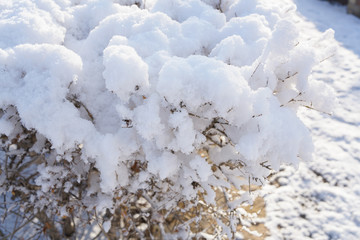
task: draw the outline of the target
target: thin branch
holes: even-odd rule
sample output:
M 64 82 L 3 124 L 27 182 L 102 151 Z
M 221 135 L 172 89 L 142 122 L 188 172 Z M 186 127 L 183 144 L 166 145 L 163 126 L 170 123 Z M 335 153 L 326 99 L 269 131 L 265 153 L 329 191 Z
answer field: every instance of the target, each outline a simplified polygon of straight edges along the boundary
M 17 172 L 21 172 L 25 169 L 26 169 L 34 163 L 38 161 L 44 162 L 42 161 L 44 161 L 44 157 L 41 153 L 41 155 L 39 155 L 35 157 L 32 157 L 34 158 L 30 161 L 25 163 L 20 167 L 17 170 Z
M 17 228 L 15 228 L 12 232 L 10 236 L 10 240 L 11 239 L 12 239 L 16 233 L 17 232 L 25 226 L 31 222 L 32 222 L 35 217 L 34 216 L 30 219 L 29 219 L 24 223 Z M 19 216 L 20 215 L 17 215 L 17 220 Z M 15 227 L 16 225 L 18 223 L 15 223 Z M 9 237 L 8 235 L 6 238 L 5 236 L 5 240 L 8 236 Z
M 91 239 L 94 240 L 95 240 L 101 235 L 102 231 L 98 231 L 100 232 L 93 238 Z
M 10 156 L 6 155 L 5 158 L 5 171 L 6 179 L 8 179 L 9 178 L 8 173 L 8 157 Z
M 279 78 L 280 81 L 285 82 L 285 80 L 289 79 L 297 75 L 299 73 L 297 72 L 296 72 L 291 75 L 287 74 L 289 75 L 284 79 L 281 79 Z
M 335 54 L 333 54 L 321 60 L 320 63 L 321 63 L 335 56 Z
M 206 120 L 211 120 L 205 117 L 202 117 L 193 113 L 189 112 L 188 113 L 189 115 L 195 117 Z
M 321 113 L 328 114 L 326 115 L 332 116 L 332 114 L 330 113 L 325 112 L 314 108 L 310 106 L 304 105 L 301 104 L 300 106 L 306 107 L 306 108 L 317 111 Z
M 258 69 L 259 67 L 262 63 L 260 61 L 259 63 L 253 72 L 250 78 L 252 78 Z

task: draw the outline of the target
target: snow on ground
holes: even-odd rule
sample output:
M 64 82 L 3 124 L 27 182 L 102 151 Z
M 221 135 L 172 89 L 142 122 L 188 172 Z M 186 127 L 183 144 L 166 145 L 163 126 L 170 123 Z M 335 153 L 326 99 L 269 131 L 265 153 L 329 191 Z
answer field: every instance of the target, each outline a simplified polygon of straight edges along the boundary
M 360 19 L 346 13 L 346 7 L 313 0 L 295 0 L 299 14 L 299 23 L 302 27 L 304 38 L 313 38 L 328 28 L 335 29 L 335 38 L 339 45 L 337 55 L 325 61 L 313 71 L 313 77 L 329 83 L 336 89 L 339 105 L 335 108 L 332 116 L 307 109 L 302 110 L 302 119 L 311 130 L 315 147 L 314 159 L 312 162 L 300 164 L 298 171 L 287 166 L 271 179 L 274 185 L 264 187 L 267 193 L 265 197 L 267 214 L 266 224 L 272 235 L 267 239 L 342 239 L 353 240 L 360 239 L 360 133 Z
M 153 105 L 161 105 L 157 97 L 144 97 L 145 91 L 154 91 L 155 87 L 149 89 L 149 85 L 160 86 L 162 78 L 157 82 L 160 69 L 157 65 L 169 62 L 170 55 L 159 50 L 168 51 L 176 57 L 187 57 L 194 53 L 201 54 L 205 45 L 214 50 L 210 55 L 221 60 L 230 59 L 231 55 L 224 57 L 220 47 L 215 49 L 216 44 L 227 37 L 228 33 L 237 22 L 220 31 L 219 40 L 208 37 L 225 23 L 225 16 L 220 17 L 219 13 L 204 5 L 201 24 L 196 25 L 187 14 L 192 12 L 180 8 L 179 15 L 157 6 L 163 13 L 150 14 L 136 9 L 113 8 L 109 5 L 95 1 L 86 6 L 77 6 L 70 12 L 65 11 L 66 1 L 51 5 L 49 1 L 44 1 L 41 8 L 35 7 L 32 1 L 23 1 L 22 7 L 13 5 L 12 11 L 3 11 L 4 18 L 8 18 L 7 14 L 18 16 L 27 15 L 29 22 L 16 19 L 18 27 L 10 28 L 7 24 L 0 26 L 3 41 L 0 48 L 10 48 L 22 43 L 42 43 L 51 54 L 45 59 L 32 59 L 21 67 L 33 66 L 33 62 L 39 62 L 38 71 L 49 68 L 43 77 L 59 76 L 58 85 L 54 85 L 54 89 L 64 89 L 58 99 L 62 103 L 71 79 L 66 73 L 89 71 L 81 76 L 73 93 L 84 90 L 89 94 L 81 100 L 93 107 L 97 121 L 96 128 L 80 116 L 71 104 L 63 104 L 64 110 L 69 110 L 69 119 L 78 118 L 77 125 L 88 129 L 105 142 L 112 142 L 129 147 L 129 143 L 118 142 L 123 130 L 119 124 L 121 117 L 126 117 L 126 102 L 132 95 L 134 102 L 151 102 L 140 106 L 138 113 L 144 110 L 153 110 Z M 299 15 L 298 24 L 302 29 L 303 39 L 318 39 L 327 28 L 333 28 L 336 32 L 335 38 L 340 45 L 337 55 L 327 59 L 313 71 L 313 77 L 331 84 L 337 92 L 339 103 L 332 116 L 307 109 L 302 109 L 302 119 L 311 130 L 316 148 L 313 161 L 299 166 L 298 170 L 287 167 L 271 179 L 273 185 L 265 186 L 265 194 L 267 216 L 266 223 L 271 233 L 270 239 L 359 239 L 360 233 L 360 188 L 357 184 L 360 180 L 360 115 L 359 111 L 360 107 L 360 19 L 346 14 L 345 8 L 314 0 L 294 0 L 298 7 Z M 129 67 L 141 65 L 140 76 L 135 76 L 139 82 L 126 89 L 118 87 L 127 77 L 116 82 L 113 77 L 122 70 L 114 66 L 115 60 L 128 63 Z M 250 18 L 248 27 L 243 35 L 250 36 L 249 30 L 255 29 L 269 39 L 277 19 L 269 13 L 269 25 L 273 28 L 261 32 L 262 20 Z M 172 59 L 172 63 L 176 63 L 185 69 L 189 67 L 194 73 L 207 72 L 198 70 L 198 65 L 191 63 L 198 58 L 191 57 L 187 60 Z M 31 50 L 25 51 L 18 47 L 15 52 L 18 59 L 23 60 L 23 56 L 42 53 L 40 48 L 26 46 Z M 168 121 L 170 127 L 181 127 L 182 115 L 179 113 Z M 117 175 L 114 171 L 103 185 L 105 189 L 112 190 Z M 141 44 L 150 38 L 154 41 L 145 42 L 159 53 L 141 51 Z M 75 143 L 86 138 L 85 131 L 78 131 L 79 136 L 71 141 L 64 137 L 66 143 Z M 173 173 L 167 169 L 163 172 L 155 166 L 151 169 L 154 174 L 159 174 L 161 178 Z M 64 71 L 56 71 L 47 65 L 50 60 L 57 61 Z M 132 25 L 123 33 L 113 29 L 114 24 Z M 87 153 L 90 155 L 104 155 L 111 148 L 104 145 L 102 150 Z M 27 109 L 28 101 L 24 98 L 23 104 L 31 122 L 36 120 Z M 103 170 L 113 170 L 117 165 L 109 159 L 109 165 L 104 164 Z M 112 16 L 98 24 L 103 18 L 116 12 L 123 13 L 128 17 Z M 189 147 L 186 140 L 178 149 L 187 154 Z M 142 137 L 149 138 L 157 134 L 150 128 Z M 232 42 L 242 43 L 240 38 L 226 39 L 224 46 Z M 168 63 L 161 73 L 163 78 L 171 69 Z M 65 127 L 72 136 L 74 132 L 59 120 L 59 127 Z M 133 12 L 141 24 L 133 24 L 131 16 Z M 196 159 L 190 164 L 193 169 L 199 168 Z M 202 179 L 207 180 L 209 175 L 196 172 Z M 18 75 L 28 79 L 30 75 L 18 71 Z M 53 130 L 45 126 L 43 132 L 53 134 Z M 158 91 L 172 101 L 171 96 L 167 96 L 168 91 Z M 4 56 L 14 54 L 10 49 L 8 53 L 0 52 Z M 47 89 L 46 83 L 39 81 L 39 85 Z M 235 63 L 249 59 L 235 58 Z M 144 119 L 141 114 L 137 114 L 134 119 Z M 84 59 L 82 63 L 72 50 Z M 108 135 L 115 129 L 119 135 Z M 157 26 L 159 21 L 164 24 L 160 30 Z M 201 35 L 192 36 L 193 29 Z M 157 123 L 159 118 L 155 116 L 152 123 Z M 138 121 L 136 127 L 140 129 L 142 122 Z M 89 149 L 99 142 L 88 144 Z M 103 51 L 105 59 L 95 59 L 100 57 Z M 326 42 L 318 44 L 333 44 L 337 42 Z M 228 70 L 227 65 L 222 63 L 223 69 Z M 187 84 L 179 80 L 179 86 Z M 8 132 L 9 126 L 1 127 Z M 149 31 L 139 35 L 144 29 Z M 109 101 L 115 104 L 108 107 Z M 287 3 L 293 0 L 281 0 Z M 266 46 L 260 41 L 259 46 Z M 58 46 L 50 48 L 50 44 Z M 283 137 L 278 139 L 286 142 Z M 179 35 L 180 29 L 184 35 Z M 21 36 L 14 41 L 15 36 Z M 132 49 L 138 49 L 138 54 Z M 149 71 L 144 63 L 149 65 Z M 128 183 L 127 177 L 123 182 Z M 44 109 L 51 111 L 51 107 Z M 131 56 L 130 60 L 124 57 Z M 195 101 L 189 101 L 189 105 Z

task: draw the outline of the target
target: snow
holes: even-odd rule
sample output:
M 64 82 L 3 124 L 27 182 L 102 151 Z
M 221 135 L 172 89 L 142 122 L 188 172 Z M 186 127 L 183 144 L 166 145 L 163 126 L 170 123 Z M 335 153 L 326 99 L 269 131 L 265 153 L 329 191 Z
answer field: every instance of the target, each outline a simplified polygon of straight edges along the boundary
M 202 182 L 203 180 L 205 183 L 212 174 L 211 167 L 203 158 L 199 157 L 197 157 L 191 161 L 189 165 L 193 168 L 197 170 L 196 171 L 198 175 Z
M 0 17 L 0 31 L 1 33 L 0 48 L 12 47 L 20 44 L 27 43 L 33 44 L 38 43 L 61 44 L 64 40 L 66 29 L 57 23 L 61 20 L 61 12 L 59 17 L 55 9 L 52 13 L 42 8 L 41 4 L 37 4 L 31 1 L 25 1 L 21 0 L 19 1 L 1 1 L 0 5 L 0 9 L 2 9 Z M 56 6 L 56 4 L 51 4 Z
M 329 27 L 335 30 L 335 41 L 322 41 L 321 44 L 331 45 L 335 44 L 339 45 L 336 55 L 324 61 L 312 71 L 312 77 L 331 84 L 334 88 L 339 101 L 333 110 L 332 116 L 314 111 L 307 110 L 301 111 L 301 118 L 311 130 L 315 149 L 312 162 L 300 163 L 299 169 L 295 170 L 289 167 L 284 167 L 279 174 L 275 175 L 271 180 L 279 186 L 269 185 L 265 187 L 265 196 L 267 216 L 264 221 L 271 233 L 267 239 L 344 239 L 357 240 L 360 235 L 359 209 L 360 195 L 358 184 L 360 180 L 359 164 L 360 142 L 360 91 L 360 49 L 359 45 L 360 33 L 360 19 L 346 13 L 346 7 L 319 1 L 302 0 L 296 2 L 298 10 L 298 25 L 302 27 L 301 34 L 304 39 L 312 39 L 317 37 Z M 324 91 L 318 87 L 309 87 L 315 91 Z M 323 105 L 330 104 L 324 101 Z
M 159 156 L 149 156 L 148 161 L 149 159 L 149 164 L 148 168 L 150 173 L 157 174 L 159 175 L 160 179 L 164 179 L 170 177 L 171 175 L 176 173 L 177 169 L 180 165 L 176 155 L 166 152 Z M 165 169 L 164 166 L 168 166 Z
M 129 101 L 130 95 L 135 92 L 141 90 L 140 92 L 144 92 L 149 86 L 148 77 L 148 68 L 145 62 L 143 61 L 132 47 L 124 45 L 112 45 L 113 41 L 109 41 L 111 45 L 107 47 L 104 51 L 104 65 L 105 69 L 103 73 L 104 78 L 107 89 L 115 93 L 121 100 L 126 102 Z
M 237 66 L 251 65 L 261 54 L 264 48 L 266 43 L 265 39 L 260 39 L 257 41 L 253 41 L 248 44 L 245 43 L 241 36 L 236 35 L 232 35 L 224 39 L 219 43 L 217 44 L 215 48 L 211 51 L 210 56 L 227 63 Z
M 174 183 L 170 192 L 191 200 L 199 191 L 191 183 L 197 182 L 207 194 L 203 197 L 208 204 L 214 202 L 215 194 L 211 186 L 227 186 L 223 179 L 230 177 L 237 187 L 248 182 L 259 184 L 271 173 L 263 164 L 281 173 L 274 176 L 280 187 L 269 186 L 265 187 L 268 217 L 266 221 L 274 239 L 336 238 L 353 239 L 359 234 L 360 214 L 356 207 L 359 201 L 360 189 L 356 186 L 359 176 L 357 165 L 359 160 L 359 97 L 360 61 L 359 32 L 349 26 L 360 26 L 359 20 L 344 14 L 344 8 L 309 0 L 296 1 L 298 12 L 291 0 L 269 1 L 162 0 L 142 1 L 105 1 L 101 0 L 81 1 L 39 1 L 21 0 L 0 4 L 0 109 L 0 132 L 11 139 L 17 135 L 17 118 L 11 116 L 18 114 L 21 122 L 26 128 L 36 130 L 40 140 L 33 149 L 40 153 L 45 138 L 50 141 L 53 152 L 48 161 L 49 166 L 39 165 L 40 174 L 36 182 L 46 193 L 56 182 L 51 173 L 64 180 L 67 173 L 54 163 L 61 160 L 74 161 L 72 154 L 80 151 L 78 168 L 70 169 L 77 177 L 77 182 L 86 177 L 92 163 L 99 172 L 89 174 L 89 199 L 92 193 L 98 192 L 99 197 L 94 205 L 100 210 L 113 207 L 112 196 L 123 187 L 135 193 L 139 188 L 148 189 L 150 180 Z M 132 172 L 133 161 L 138 161 L 143 167 L 139 174 Z M 212 169 L 212 164 L 224 165 L 222 172 Z M 297 172 L 283 164 L 300 166 Z M 229 162 L 243 168 L 233 168 L 226 166 Z M 210 158 L 199 155 L 199 151 L 206 151 Z M 327 13 L 318 13 L 317 8 L 324 9 Z M 333 87 L 339 100 L 337 105 L 334 91 L 329 85 Z M 105 222 L 103 227 L 109 230 L 109 222 Z M 339 41 L 343 43 L 334 55 Z M 66 189 L 70 189 L 70 182 L 66 182 Z
M 174 106 L 184 105 L 190 112 L 202 115 L 203 114 L 209 118 L 219 115 L 232 122 L 234 117 L 239 125 L 250 119 L 251 111 L 251 105 L 247 104 L 246 100 L 250 97 L 250 89 L 245 79 L 241 77 L 240 69 L 233 67 L 221 62 L 202 56 L 191 56 L 186 59 L 177 58 L 165 64 L 159 74 L 159 81 L 157 88 L 159 94 L 165 98 L 170 103 Z M 201 107 L 207 104 L 213 105 L 209 110 L 203 113 Z M 234 113 L 241 110 L 242 114 L 233 114 L 230 109 L 233 109 Z M 172 84 L 168 85 L 168 79 L 172 79 Z
M 3 119 L 0 119 L 0 133 L 2 134 L 9 135 L 13 130 L 13 124 L 5 119 L 1 118 Z

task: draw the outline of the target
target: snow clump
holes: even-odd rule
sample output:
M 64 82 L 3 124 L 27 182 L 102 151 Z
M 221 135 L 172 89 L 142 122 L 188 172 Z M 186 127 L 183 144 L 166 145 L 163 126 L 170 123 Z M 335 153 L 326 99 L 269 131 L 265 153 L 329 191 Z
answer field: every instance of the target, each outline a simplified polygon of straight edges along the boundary
M 332 90 L 321 82 L 309 78 L 312 67 L 323 60 L 321 56 L 333 54 L 331 48 L 317 48 L 313 41 L 300 40 L 295 22 L 295 7 L 271 3 L 264 0 L 248 1 L 186 0 L 110 1 L 97 0 L 85 1 L 40 1 L 21 0 L 1 3 L 0 28 L 0 105 L 1 111 L 0 132 L 12 140 L 24 128 L 35 132 L 45 148 L 44 137 L 51 146 L 46 156 L 46 167 L 39 167 L 39 176 L 36 182 L 45 192 L 57 182 L 50 177 L 51 173 L 61 171 L 61 162 L 65 161 L 76 167 L 67 170 L 77 176 L 72 182 L 80 182 L 89 178 L 89 193 L 81 199 L 89 209 L 93 207 L 114 209 L 116 203 L 110 200 L 114 197 L 151 189 L 167 197 L 158 200 L 159 207 L 164 201 L 175 203 L 180 199 L 193 200 L 199 191 L 206 195 L 215 197 L 214 188 L 238 188 L 242 185 L 263 183 L 272 170 L 277 171 L 281 164 L 297 165 L 300 160 L 310 161 L 313 148 L 310 133 L 297 116 L 297 108 L 302 107 L 328 112 L 334 98 Z M 43 148 L 36 146 L 37 153 L 42 154 Z M 329 30 L 325 37 L 332 38 L 333 33 Z

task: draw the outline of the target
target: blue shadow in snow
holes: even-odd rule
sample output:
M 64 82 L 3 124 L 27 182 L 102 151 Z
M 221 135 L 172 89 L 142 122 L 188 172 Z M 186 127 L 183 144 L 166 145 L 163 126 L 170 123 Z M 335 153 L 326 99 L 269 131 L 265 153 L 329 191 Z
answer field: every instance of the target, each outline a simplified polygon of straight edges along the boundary
M 317 0 L 293 0 L 297 6 L 298 12 L 315 24 L 318 29 L 323 32 L 329 28 L 335 29 L 335 39 L 342 44 L 342 46 L 355 53 L 360 57 L 360 18 L 347 13 L 346 7 L 338 4 L 330 4 L 329 2 Z

